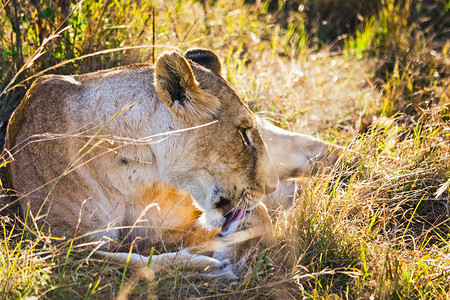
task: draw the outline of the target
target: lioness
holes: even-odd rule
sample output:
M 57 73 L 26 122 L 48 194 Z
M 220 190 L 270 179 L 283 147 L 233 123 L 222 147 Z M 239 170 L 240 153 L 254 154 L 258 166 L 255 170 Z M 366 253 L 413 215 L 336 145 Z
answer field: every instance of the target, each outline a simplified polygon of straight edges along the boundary
M 183 247 L 186 251 L 162 253 L 152 257 L 152 266 L 179 262 L 202 267 L 221 267 L 227 255 L 207 256 L 190 252 L 212 241 L 227 241 L 238 231 L 246 232 L 248 238 L 262 236 L 264 247 L 273 242 L 271 222 L 262 200 L 264 196 L 275 191 L 279 181 L 316 168 L 318 164 L 331 165 L 337 158 L 341 149 L 319 140 L 282 130 L 261 119 L 254 116 L 221 75 L 221 65 L 216 55 L 208 50 L 197 49 L 189 51 L 183 56 L 176 52 L 165 53 L 157 60 L 155 68 L 144 63 L 76 76 L 46 75 L 35 81 L 9 122 L 4 153 L 11 153 L 11 162 L 8 166 L 8 180 L 14 189 L 24 212 L 28 212 L 38 223 L 49 226 L 55 235 L 89 233 L 93 239 L 109 241 L 102 250 L 127 249 L 132 245 L 136 253 L 131 262 L 147 264 L 144 258 L 153 246 L 175 251 Z M 112 256 L 120 260 L 124 256 L 119 253 Z

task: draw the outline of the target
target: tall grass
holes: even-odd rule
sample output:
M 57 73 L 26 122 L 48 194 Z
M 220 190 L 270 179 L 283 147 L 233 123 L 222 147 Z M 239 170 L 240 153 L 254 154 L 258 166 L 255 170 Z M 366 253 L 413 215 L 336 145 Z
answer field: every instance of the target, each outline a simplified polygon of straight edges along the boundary
M 274 217 L 277 246 L 255 255 L 235 283 L 220 279 L 206 280 L 180 266 L 154 274 L 150 270 L 132 271 L 99 260 L 91 254 L 95 246 L 88 240 L 74 237 L 58 240 L 34 226 L 27 217 L 27 213 L 4 207 L 9 198 L 2 197 L 0 280 L 1 298 L 23 298 L 37 295 L 43 298 L 203 298 L 314 298 L 445 299 L 450 297 L 450 162 L 450 129 L 448 11 L 450 7 L 445 1 L 416 0 L 361 2 L 350 6 L 342 1 L 283 1 L 274 6 L 274 1 L 260 1 L 251 5 L 240 1 L 167 1 L 163 2 L 103 1 L 66 2 L 9 0 L 0 4 L 1 73 L 2 129 L 36 74 L 44 73 L 77 74 L 134 62 L 153 62 L 155 56 L 168 49 L 184 50 L 190 47 L 209 47 L 218 53 L 224 65 L 224 76 L 255 112 L 264 113 L 282 127 L 305 132 L 347 146 L 350 150 L 332 171 L 300 179 L 301 193 L 296 194 L 293 208 L 279 211 Z M 330 12 L 332 7 L 345 9 L 352 19 Z

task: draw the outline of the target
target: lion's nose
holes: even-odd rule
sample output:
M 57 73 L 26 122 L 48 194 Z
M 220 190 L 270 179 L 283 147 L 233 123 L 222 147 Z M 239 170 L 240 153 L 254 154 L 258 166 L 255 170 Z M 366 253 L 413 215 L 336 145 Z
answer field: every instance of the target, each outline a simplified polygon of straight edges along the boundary
M 265 187 L 265 194 L 267 195 L 272 193 L 277 189 L 279 182 L 278 176 L 277 175 L 275 171 L 274 173 L 270 174 L 266 180 Z
M 270 186 L 266 185 L 265 190 L 265 194 L 267 195 L 272 193 L 276 190 L 276 186 Z
M 276 185 L 266 185 L 265 188 L 265 194 L 267 195 L 273 193 L 276 189 L 278 185 L 278 184 Z

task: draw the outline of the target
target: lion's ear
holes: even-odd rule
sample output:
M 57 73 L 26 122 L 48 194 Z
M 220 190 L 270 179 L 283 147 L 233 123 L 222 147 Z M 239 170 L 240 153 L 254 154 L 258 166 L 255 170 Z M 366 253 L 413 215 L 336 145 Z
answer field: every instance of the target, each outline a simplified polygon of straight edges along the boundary
M 177 52 L 173 52 L 164 54 L 157 60 L 155 70 L 155 87 L 158 98 L 167 105 L 178 120 L 185 126 L 192 126 L 211 121 L 216 115 L 220 104 L 218 99 L 199 87 L 191 68 L 185 58 Z
M 220 61 L 218 57 L 213 51 L 205 49 L 197 48 L 199 49 L 192 49 L 188 50 L 185 54 L 185 58 L 190 60 L 210 70 L 217 75 L 221 76 L 221 65 Z

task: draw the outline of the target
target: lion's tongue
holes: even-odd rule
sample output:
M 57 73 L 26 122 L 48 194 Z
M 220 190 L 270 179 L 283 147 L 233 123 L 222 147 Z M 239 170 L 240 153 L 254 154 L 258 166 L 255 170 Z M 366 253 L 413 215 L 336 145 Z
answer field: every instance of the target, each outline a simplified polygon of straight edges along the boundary
M 222 229 L 221 231 L 222 233 L 227 231 L 231 225 L 233 223 L 241 219 L 244 215 L 244 211 L 237 209 L 233 209 L 233 210 L 226 214 L 225 217 L 226 219 L 223 225 L 222 224 Z

